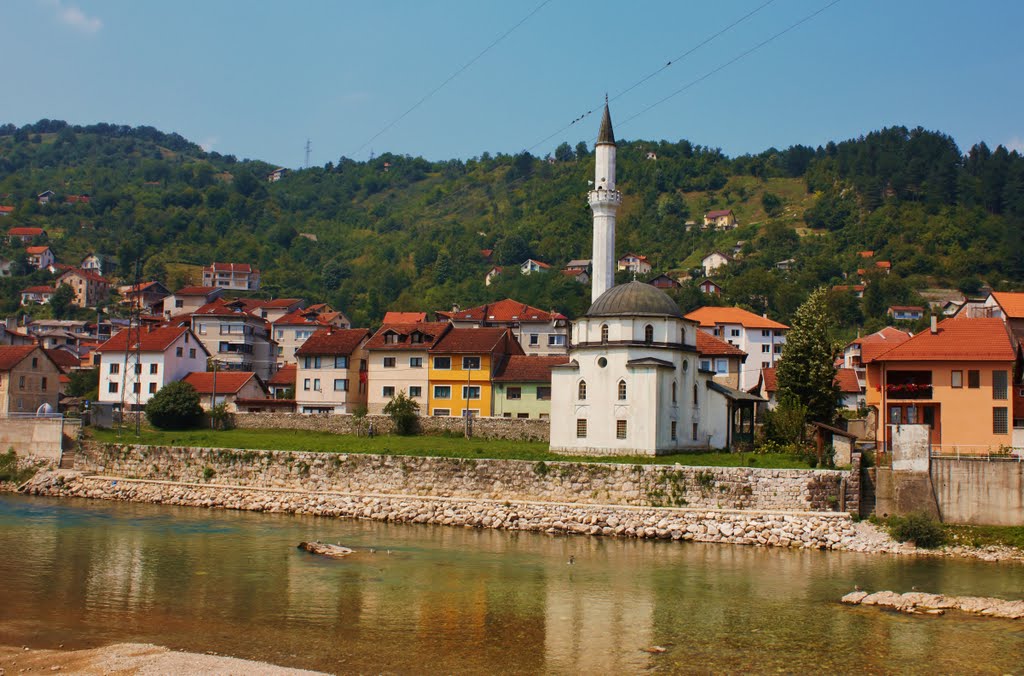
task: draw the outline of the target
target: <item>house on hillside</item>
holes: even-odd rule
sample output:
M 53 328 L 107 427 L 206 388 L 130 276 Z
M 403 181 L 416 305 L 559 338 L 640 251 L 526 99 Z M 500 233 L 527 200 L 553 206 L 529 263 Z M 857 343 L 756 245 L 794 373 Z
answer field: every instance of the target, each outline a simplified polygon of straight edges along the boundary
M 547 311 L 533 307 L 512 299 L 505 299 L 495 302 L 463 310 L 435 313 L 439 320 L 449 320 L 456 328 L 509 328 L 525 352 L 530 355 L 558 355 L 566 353 L 569 324 L 567 316 L 555 311 Z
M 551 268 L 550 264 L 531 258 L 523 262 L 520 266 L 520 270 L 521 274 L 528 275 L 537 272 L 545 272 Z
M 43 245 L 39 246 L 30 246 L 26 248 L 26 253 L 28 265 L 37 270 L 42 270 L 47 268 L 54 264 L 56 260 L 52 251 L 48 246 Z
M 273 323 L 285 316 L 302 310 L 306 304 L 306 300 L 299 298 L 280 298 L 276 299 L 241 299 L 245 304 L 245 311 Z M 339 328 L 348 328 L 349 320 L 341 313 L 337 311 Z M 317 306 L 319 312 L 335 312 L 323 303 Z
M 707 212 L 704 216 L 703 223 L 704 229 L 711 228 L 718 230 L 732 230 L 739 226 L 734 213 L 730 208 L 724 210 L 715 210 Z
M 706 277 L 710 277 L 720 268 L 728 265 L 734 261 L 733 258 L 716 250 L 703 257 L 701 261 L 701 266 Z
M 918 321 L 924 316 L 925 308 L 918 306 L 890 306 L 887 310 L 887 315 L 895 321 Z
M 648 279 L 648 284 L 664 290 L 667 289 L 676 289 L 682 287 L 679 282 L 668 275 L 663 273 L 649 280 Z
M 341 329 L 351 328 L 348 320 L 342 313 L 334 311 L 328 304 L 314 304 L 308 308 L 296 310 L 273 321 L 273 337 L 277 344 L 277 362 L 279 367 L 295 361 L 297 351 L 317 331 L 328 328 Z
M 252 372 L 234 372 L 226 371 L 210 372 L 205 371 L 188 373 L 182 380 L 193 386 L 200 397 L 200 404 L 205 411 L 209 411 L 215 406 L 224 404 L 228 412 L 238 412 L 237 400 L 259 400 L 268 398 L 268 390 L 259 376 Z
M 0 346 L 0 418 L 15 414 L 28 414 L 35 413 L 45 405 L 54 413 L 58 412 L 60 368 L 44 350 L 35 345 Z
M 56 197 L 56 193 L 50 190 L 45 190 L 37 195 L 37 203 L 41 205 L 45 205 L 47 204 Z
M 1024 341 L 1024 292 L 1013 293 L 1009 292 L 994 292 L 989 295 L 984 304 L 983 308 L 985 315 L 1001 319 L 1007 324 L 1011 331 L 1018 340 Z
M 223 290 L 217 287 L 187 286 L 176 291 L 171 295 L 164 299 L 164 314 L 166 318 L 192 314 L 204 306 L 220 298 Z
M 65 283 L 74 290 L 75 294 L 73 305 L 82 308 L 95 308 L 109 301 L 111 284 L 108 280 L 95 273 L 80 269 L 72 269 L 60 275 L 57 279 L 57 287 Z
M 20 304 L 23 306 L 32 305 L 40 305 L 48 303 L 55 292 L 55 288 L 50 286 L 32 286 L 20 290 L 21 298 Z
M 749 355 L 750 363 L 741 373 L 738 390 L 748 391 L 755 383 L 759 368 L 771 368 L 782 355 L 786 332 L 789 327 L 766 317 L 755 314 L 737 307 L 702 307 L 686 315 L 685 318 L 697 322 L 701 330 L 733 345 Z
M 120 331 L 96 349 L 99 363 L 99 400 L 119 408 L 123 400 L 127 410 L 140 410 L 156 392 L 169 383 L 184 379 L 189 373 L 206 371 L 209 353 L 189 327 L 166 326 L 148 331 L 141 331 L 133 328 Z
M 865 386 L 865 363 L 872 360 L 876 356 L 909 339 L 911 334 L 892 327 L 886 327 L 874 333 L 856 338 L 844 347 L 842 358 L 843 367 L 855 371 L 862 388 Z
M 794 268 L 796 264 L 796 259 L 790 258 L 775 263 L 775 269 L 783 271 L 788 271 Z
M 371 336 L 367 329 L 336 329 L 330 327 L 319 330 L 306 340 L 296 353 L 297 364 L 295 397 L 297 412 L 312 414 L 334 413 L 339 414 L 351 413 L 367 404 L 368 374 L 368 354 L 365 347 Z
M 722 287 L 710 279 L 703 279 L 698 285 L 698 290 L 702 293 L 710 295 L 721 295 L 723 291 Z
M 0 217 L 6 217 L 12 215 L 14 212 L 14 207 L 12 206 L 0 205 Z
M 286 175 L 288 170 L 285 168 L 278 168 L 270 172 L 267 176 L 267 181 L 271 183 L 276 182 L 280 180 Z
M 635 275 L 645 275 L 651 272 L 652 266 L 647 257 L 633 252 L 629 252 L 619 258 L 616 263 L 618 271 L 625 271 Z
M 831 288 L 831 291 L 837 293 L 851 293 L 858 298 L 863 298 L 865 288 L 866 288 L 864 284 L 857 284 L 855 285 L 836 285 Z
M 740 378 L 747 354 L 739 348 L 704 331 L 696 331 L 696 346 L 699 357 L 699 369 L 713 374 L 714 381 L 734 389 L 739 389 Z
M 43 228 L 37 227 L 12 227 L 7 232 L 8 243 L 14 244 L 19 241 L 24 244 L 28 244 L 37 238 L 47 238 L 47 233 Z
M 133 285 L 121 286 L 118 291 L 122 298 L 122 303 L 145 312 L 150 312 L 156 314 L 161 314 L 163 309 L 163 301 L 170 295 L 170 291 L 158 281 L 149 281 Z
M 565 270 L 569 270 L 580 271 L 589 273 L 591 270 L 592 263 L 591 259 L 573 259 L 568 262 L 565 267 Z
M 277 371 L 266 383 L 270 397 L 277 399 L 289 399 L 294 401 L 294 396 L 297 373 L 297 363 L 286 364 Z
M 586 270 L 570 269 L 563 269 L 561 272 L 562 275 L 582 284 L 590 284 L 590 275 Z
M 215 262 L 209 266 L 203 268 L 203 285 L 233 290 L 245 290 L 249 291 L 258 290 L 260 286 L 260 272 L 247 263 L 221 263 Z
M 545 419 L 550 417 L 551 407 L 551 371 L 552 367 L 569 362 L 567 355 L 548 356 L 511 355 L 500 364 L 493 377 L 493 416 L 499 417 L 528 419 L 533 418 Z
M 90 253 L 81 260 L 80 268 L 102 276 L 105 269 L 111 273 L 115 261 L 108 256 L 102 254 Z
M 841 368 L 837 370 L 834 382 L 838 391 L 837 405 L 843 410 L 856 411 L 864 407 L 865 399 L 862 386 L 853 369 Z M 774 367 L 761 370 L 760 376 L 756 385 L 750 391 L 767 400 L 767 408 L 772 411 L 778 406 L 778 398 L 777 369 Z
M 192 330 L 212 357 L 218 360 L 224 370 L 254 371 L 265 381 L 276 371 L 277 344 L 271 336 L 270 325 L 266 320 L 246 312 L 244 303 L 238 300 L 228 301 L 217 299 L 194 312 L 190 318 Z
M 485 286 L 490 286 L 496 278 L 502 274 L 503 270 L 502 266 L 492 266 L 485 275 Z
M 916 335 L 865 362 L 866 368 L 866 404 L 877 412 L 878 424 L 874 434 L 879 448 L 891 449 L 891 426 L 905 424 L 923 424 L 929 427 L 932 452 L 957 455 L 988 454 L 1014 445 L 1013 432 L 1014 405 L 1020 402 L 1020 384 L 1014 376 L 1021 371 L 1021 348 L 1001 319 L 992 317 L 952 318 L 937 323 L 933 317 L 932 328 Z
M 453 327 L 446 321 L 437 322 L 386 323 L 372 336 L 365 346 L 368 356 L 368 380 L 370 384 L 367 399 L 367 405 L 370 413 L 379 414 L 396 393 L 404 392 L 420 406 L 420 415 L 428 415 L 428 370 L 429 350 L 437 340 Z

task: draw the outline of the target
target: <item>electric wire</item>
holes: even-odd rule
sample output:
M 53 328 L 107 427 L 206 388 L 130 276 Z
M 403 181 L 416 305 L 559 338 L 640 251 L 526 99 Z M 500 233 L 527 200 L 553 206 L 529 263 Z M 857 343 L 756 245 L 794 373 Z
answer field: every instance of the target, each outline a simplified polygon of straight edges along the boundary
M 485 55 L 489 51 L 536 14 L 552 0 L 544 0 L 517 23 L 500 35 L 469 61 L 457 70 L 440 84 L 426 94 L 404 112 L 385 126 L 356 149 L 352 154 L 354 156 L 401 121 Z

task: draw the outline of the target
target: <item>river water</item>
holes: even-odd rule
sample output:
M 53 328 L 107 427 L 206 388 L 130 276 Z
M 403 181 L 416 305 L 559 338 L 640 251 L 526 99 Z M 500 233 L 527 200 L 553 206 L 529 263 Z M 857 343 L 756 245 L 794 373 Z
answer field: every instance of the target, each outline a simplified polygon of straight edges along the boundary
M 114 642 L 147 642 L 198 652 L 209 651 L 290 666 L 344 673 L 575 673 L 697 672 L 1024 673 L 1024 623 L 964 616 L 920 617 L 838 604 L 838 599 L 857 584 L 866 589 L 911 590 L 1017 598 L 1024 596 L 1024 567 L 1017 564 L 768 549 L 738 546 L 544 535 L 91 501 L 32 498 L 0 495 L 0 643 L 38 647 L 91 647 Z M 307 538 L 378 550 L 337 561 L 318 558 L 294 547 Z M 643 651 L 654 645 L 668 649 L 659 655 Z

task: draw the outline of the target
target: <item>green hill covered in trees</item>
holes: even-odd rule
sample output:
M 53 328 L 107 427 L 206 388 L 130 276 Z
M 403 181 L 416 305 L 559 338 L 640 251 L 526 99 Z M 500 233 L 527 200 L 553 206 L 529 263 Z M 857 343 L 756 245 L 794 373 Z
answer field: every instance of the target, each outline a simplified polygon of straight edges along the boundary
M 44 226 L 59 262 L 77 264 L 89 251 L 111 255 L 119 264 L 114 274 L 129 278 L 135 258 L 142 260 L 144 277 L 174 287 L 195 282 L 195 267 L 216 261 L 252 263 L 263 271 L 264 294 L 326 301 L 348 313 L 357 325 L 376 325 L 386 309 L 435 310 L 511 296 L 540 307 L 578 315 L 589 305 L 589 289 L 558 273 L 520 277 L 513 268 L 530 256 L 558 267 L 573 258 L 590 258 L 591 215 L 585 199 L 594 159 L 585 145 L 562 145 L 548 158 L 484 153 L 474 159 L 435 162 L 389 153 L 363 163 L 344 158 L 323 166 L 289 172 L 280 182 L 267 182 L 272 164 L 206 152 L 182 137 L 153 129 L 105 124 L 74 126 L 46 119 L 24 127 L 0 126 L 0 204 L 16 208 L 0 224 Z M 712 302 L 738 304 L 785 321 L 815 286 L 857 283 L 861 249 L 893 263 L 890 276 L 869 272 L 864 300 L 833 293 L 833 306 L 846 328 L 879 325 L 889 304 L 919 304 L 922 288 L 943 287 L 974 291 L 983 283 L 1010 289 L 1024 283 L 1024 158 L 1000 146 L 993 151 L 980 143 L 964 154 L 947 134 L 896 126 L 818 148 L 800 146 L 731 158 L 713 148 L 678 142 L 625 141 L 618 145 L 618 186 L 625 195 L 618 223 L 618 249 L 647 255 L 659 272 L 697 269 L 701 257 L 716 248 L 730 253 L 738 240 L 745 241 L 740 259 L 716 277 L 727 295 Z M 15 277 L 1 279 L 3 312 L 15 312 L 19 288 L 48 281 L 46 272 L 26 274 L 18 247 L 5 247 L 0 259 L 15 259 Z M 715 208 L 733 208 L 741 228 L 725 233 L 685 227 Z M 493 264 L 514 266 L 487 288 L 482 249 L 494 249 Z M 690 284 L 675 292 L 684 309 L 708 302 Z M 58 195 L 49 205 L 38 205 L 36 195 L 48 189 Z M 89 194 L 89 203 L 69 203 L 67 195 Z M 777 270 L 776 262 L 795 258 L 793 270 Z

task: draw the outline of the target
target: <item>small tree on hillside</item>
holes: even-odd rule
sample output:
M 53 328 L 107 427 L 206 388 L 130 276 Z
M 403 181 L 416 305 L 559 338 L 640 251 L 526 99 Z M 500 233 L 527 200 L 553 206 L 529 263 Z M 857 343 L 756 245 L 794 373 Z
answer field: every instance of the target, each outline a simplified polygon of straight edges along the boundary
M 197 426 L 201 420 L 202 412 L 199 395 L 193 386 L 183 381 L 176 381 L 164 386 L 148 402 L 145 407 L 145 412 L 148 422 L 155 427 L 163 429 L 186 429 Z
M 403 389 L 395 395 L 383 409 L 383 413 L 390 416 L 394 424 L 396 433 L 400 435 L 411 435 L 415 433 L 419 408 L 419 404 L 413 399 L 408 397 Z
M 820 287 L 811 294 L 795 313 L 790 330 L 787 334 L 783 357 L 777 369 L 778 386 L 780 400 L 790 394 L 806 408 L 808 418 L 812 421 L 830 423 L 834 420 L 837 408 L 838 390 L 835 384 L 836 372 L 834 361 L 837 352 L 830 335 L 830 327 L 834 321 L 828 309 L 826 287 Z
M 70 314 L 71 308 L 75 300 L 75 293 L 73 288 L 67 284 L 61 284 L 50 298 L 50 305 L 55 319 L 64 319 Z

